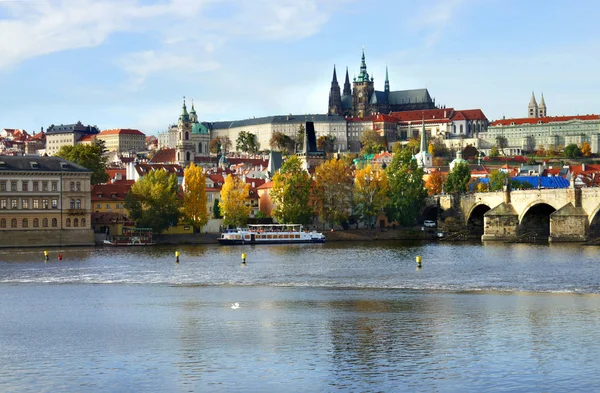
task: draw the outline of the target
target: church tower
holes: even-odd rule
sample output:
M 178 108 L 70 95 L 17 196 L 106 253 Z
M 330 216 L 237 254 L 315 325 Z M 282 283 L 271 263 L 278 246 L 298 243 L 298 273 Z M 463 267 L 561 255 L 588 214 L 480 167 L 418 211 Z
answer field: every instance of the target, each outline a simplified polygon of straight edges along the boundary
M 192 141 L 192 123 L 190 120 L 190 115 L 188 114 L 184 97 L 181 115 L 179 117 L 177 127 L 176 159 L 180 165 L 185 167 L 189 165 L 190 162 L 194 162 L 195 154 L 194 145 Z M 195 110 L 194 115 L 195 117 Z
M 532 92 L 532 94 L 528 107 L 528 118 L 535 118 L 539 117 L 538 106 L 538 105 L 535 98 L 534 92 Z
M 384 89 L 386 96 L 388 96 L 390 92 L 390 88 L 388 74 L 388 68 L 386 65 L 385 87 Z
M 540 102 L 538 108 L 538 116 L 541 117 L 546 117 L 547 115 L 547 110 L 544 98 L 543 93 L 542 93 Z
M 429 153 L 425 127 L 424 118 L 422 120 L 421 135 L 420 148 L 420 152 L 415 155 L 416 160 L 419 167 L 424 168 L 430 168 L 433 166 L 432 162 L 433 158 L 431 154 Z
M 352 92 L 350 83 L 349 78 L 348 67 L 346 67 L 346 72 L 344 86 L 343 92 L 343 96 L 352 96 Z
M 354 78 L 353 87 L 353 108 L 354 112 L 353 115 L 357 117 L 362 117 L 369 116 L 369 103 L 374 90 L 374 77 L 369 78 L 365 59 L 364 48 L 363 49 L 359 77 Z
M 340 87 L 337 80 L 335 65 L 334 66 L 333 75 L 329 97 L 329 103 L 328 114 L 333 115 L 342 115 L 342 102 L 340 92 Z

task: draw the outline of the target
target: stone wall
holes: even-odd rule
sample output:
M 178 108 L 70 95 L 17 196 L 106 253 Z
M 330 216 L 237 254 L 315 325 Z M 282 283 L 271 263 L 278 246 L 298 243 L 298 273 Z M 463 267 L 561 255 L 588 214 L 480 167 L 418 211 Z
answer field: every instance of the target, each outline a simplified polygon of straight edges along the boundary
M 13 247 L 17 248 L 30 247 L 47 247 L 51 246 L 55 247 L 64 246 L 86 246 L 95 244 L 94 234 L 91 229 L 82 229 L 78 230 L 72 229 L 62 231 L 62 237 L 60 230 L 22 230 L 2 231 L 0 237 L 0 248 L 6 248 Z

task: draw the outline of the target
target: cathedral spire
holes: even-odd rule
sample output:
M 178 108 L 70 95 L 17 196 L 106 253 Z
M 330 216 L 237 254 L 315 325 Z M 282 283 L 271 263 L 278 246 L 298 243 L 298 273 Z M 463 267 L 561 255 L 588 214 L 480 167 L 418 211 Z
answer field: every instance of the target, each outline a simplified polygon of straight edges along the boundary
M 336 68 L 334 64 L 333 72 L 332 85 L 333 83 L 338 84 L 336 72 Z
M 345 78 L 343 93 L 344 96 L 351 96 L 352 94 L 351 87 L 349 79 L 348 67 L 346 67 L 346 71 Z
M 531 118 L 537 118 L 539 115 L 538 109 L 538 105 L 535 98 L 534 92 L 532 90 L 532 94 L 528 107 L 528 117 Z
M 546 117 L 547 115 L 547 110 L 544 98 L 543 93 L 542 93 L 540 102 L 538 108 L 538 116 L 541 117 Z
M 388 74 L 388 68 L 386 64 L 385 86 L 385 88 L 384 89 L 386 93 L 389 93 L 390 91 L 389 81 Z
M 328 114 L 333 115 L 341 115 L 342 111 L 342 105 L 341 101 L 340 88 L 337 80 L 336 69 L 334 64 L 333 76 L 330 89 L 329 100 Z
M 369 80 L 369 76 L 367 72 L 366 60 L 365 59 L 364 47 L 363 45 L 361 62 L 360 71 L 357 81 L 360 82 L 368 82 Z

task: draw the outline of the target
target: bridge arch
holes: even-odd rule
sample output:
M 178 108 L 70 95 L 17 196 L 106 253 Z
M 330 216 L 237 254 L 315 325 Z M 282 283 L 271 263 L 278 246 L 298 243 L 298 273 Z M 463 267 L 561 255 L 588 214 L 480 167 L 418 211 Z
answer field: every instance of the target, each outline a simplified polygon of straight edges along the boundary
M 598 205 L 592 213 L 588 216 L 589 228 L 589 236 L 590 238 L 595 237 L 600 237 L 600 205 Z
M 521 234 L 529 232 L 533 232 L 540 236 L 550 236 L 550 215 L 557 210 L 557 209 L 548 203 L 539 201 L 532 204 L 526 209 L 524 209 L 519 220 L 519 231 Z
M 484 214 L 488 211 L 492 209 L 487 203 L 479 202 L 473 206 L 466 217 L 466 224 L 468 229 L 471 234 L 479 235 L 483 235 L 484 231 Z
M 556 202 L 547 201 L 544 199 L 534 199 L 534 200 L 530 202 L 519 212 L 519 211 L 518 207 L 517 210 L 519 213 L 519 223 L 521 223 L 524 217 L 530 209 L 536 205 L 542 204 L 547 205 L 551 207 L 556 211 L 562 207 L 562 205 L 558 206 L 557 206 Z
M 421 219 L 424 220 L 430 220 L 437 221 L 439 216 L 440 217 L 444 210 L 436 204 L 430 204 L 432 205 L 428 205 L 422 210 L 421 215 Z

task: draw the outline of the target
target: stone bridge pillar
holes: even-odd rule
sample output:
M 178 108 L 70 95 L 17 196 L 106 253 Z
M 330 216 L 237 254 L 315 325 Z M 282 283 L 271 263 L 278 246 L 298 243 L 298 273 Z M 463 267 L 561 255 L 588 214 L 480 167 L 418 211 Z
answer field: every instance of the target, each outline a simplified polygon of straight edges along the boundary
M 484 233 L 482 236 L 482 241 L 504 241 L 514 239 L 518 235 L 519 216 L 511 202 L 510 189 L 510 185 L 505 185 L 504 188 L 503 202 L 499 205 L 493 208 L 484 214 Z
M 587 241 L 589 230 L 589 221 L 587 212 L 582 208 L 582 189 L 572 187 L 569 191 L 571 201 L 561 208 L 550 215 L 550 231 L 549 242 L 582 242 Z M 575 184 L 572 180 L 571 185 Z

